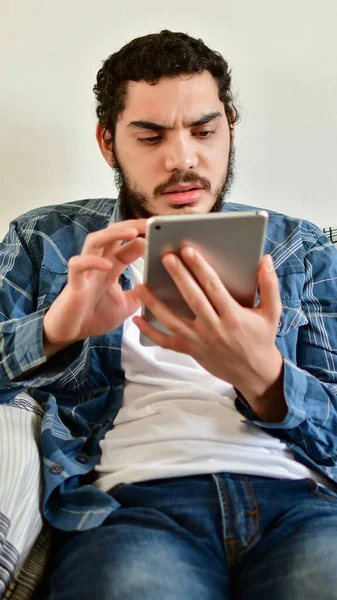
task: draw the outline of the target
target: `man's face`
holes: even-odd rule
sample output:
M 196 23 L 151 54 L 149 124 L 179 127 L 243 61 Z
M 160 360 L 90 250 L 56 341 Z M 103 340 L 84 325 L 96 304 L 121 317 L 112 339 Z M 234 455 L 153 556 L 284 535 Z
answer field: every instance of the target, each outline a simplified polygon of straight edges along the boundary
M 161 78 L 157 84 L 151 85 L 143 81 L 129 83 L 125 109 L 118 119 L 113 147 L 117 174 L 116 180 L 120 188 L 122 201 L 127 216 L 148 217 L 154 215 L 203 213 L 219 209 L 224 195 L 228 191 L 233 175 L 234 150 L 232 146 L 232 137 L 223 104 L 219 99 L 217 85 L 210 73 L 206 70 L 200 75 Z

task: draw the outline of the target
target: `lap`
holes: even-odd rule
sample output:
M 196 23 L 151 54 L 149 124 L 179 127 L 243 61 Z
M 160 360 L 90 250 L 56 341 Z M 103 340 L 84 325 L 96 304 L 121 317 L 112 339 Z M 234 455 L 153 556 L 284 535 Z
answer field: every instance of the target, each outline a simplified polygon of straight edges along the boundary
M 152 510 L 136 510 L 122 509 L 103 526 L 97 529 L 73 535 L 63 545 L 56 558 L 54 572 L 51 578 L 49 600 L 67 600 L 71 598 L 91 599 L 96 597 L 105 600 L 172 600 L 176 598 L 202 600 L 223 600 L 226 596 L 226 579 L 222 569 L 214 563 L 214 558 L 188 535 L 185 531 L 170 520 Z
M 48 600 L 63 600 L 80 597 L 84 600 L 98 596 L 102 600 L 143 600 L 186 598 L 217 600 L 229 598 L 244 600 L 270 599 L 279 600 L 311 600 L 315 599 L 337 600 L 337 495 L 319 490 L 314 482 L 302 481 L 295 482 L 268 481 L 263 478 L 251 478 L 250 488 L 242 483 L 242 478 L 232 476 L 230 480 L 241 483 L 236 489 L 227 485 L 226 494 L 215 495 L 204 481 L 186 482 L 186 491 L 182 491 L 183 482 L 168 484 L 159 483 L 144 489 L 129 485 L 121 491 L 122 505 L 100 528 L 70 535 L 57 553 Z M 229 549 L 232 543 L 237 550 L 235 561 L 227 560 L 225 548 Z M 257 527 L 252 529 L 251 510 L 257 510 L 253 520 Z M 247 520 L 243 520 L 241 507 L 247 513 Z M 248 498 L 255 502 L 247 503 Z

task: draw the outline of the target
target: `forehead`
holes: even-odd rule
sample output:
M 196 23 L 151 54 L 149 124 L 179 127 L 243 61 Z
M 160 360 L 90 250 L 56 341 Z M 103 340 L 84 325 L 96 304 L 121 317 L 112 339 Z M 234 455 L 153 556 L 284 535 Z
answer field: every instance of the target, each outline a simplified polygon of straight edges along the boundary
M 223 103 L 219 99 L 217 83 L 207 70 L 202 73 L 195 75 L 183 75 L 171 78 L 161 78 L 156 84 L 152 85 L 144 81 L 134 82 L 129 82 L 126 100 L 126 105 L 121 117 L 123 121 L 128 122 L 139 118 L 151 120 L 171 126 L 177 120 L 191 120 L 199 118 L 201 115 L 215 111 L 225 112 Z

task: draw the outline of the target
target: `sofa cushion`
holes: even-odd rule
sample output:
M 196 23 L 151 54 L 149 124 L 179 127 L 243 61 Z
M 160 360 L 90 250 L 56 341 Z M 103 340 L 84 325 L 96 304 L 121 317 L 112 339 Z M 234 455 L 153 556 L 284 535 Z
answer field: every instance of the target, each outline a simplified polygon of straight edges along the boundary
M 325 227 L 324 226 L 323 230 L 325 234 L 337 248 L 337 226 L 327 227 L 329 226 Z

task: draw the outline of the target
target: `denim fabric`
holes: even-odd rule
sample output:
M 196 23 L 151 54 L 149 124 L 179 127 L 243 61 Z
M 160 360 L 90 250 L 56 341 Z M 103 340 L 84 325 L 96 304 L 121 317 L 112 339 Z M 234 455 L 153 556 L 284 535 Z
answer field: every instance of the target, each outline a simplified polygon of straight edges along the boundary
M 51 524 L 63 530 L 82 530 L 98 526 L 119 506 L 117 501 L 89 484 L 87 477 L 101 458 L 100 441 L 111 428 L 122 403 L 124 379 L 121 361 L 123 326 L 102 336 L 90 338 L 74 345 L 47 362 L 43 350 L 42 324 L 45 312 L 66 285 L 68 259 L 81 252 L 87 234 L 105 227 L 111 222 L 123 219 L 118 201 L 100 198 L 35 209 L 13 221 L 0 249 L 0 402 L 10 402 L 21 391 L 26 390 L 45 408 L 40 441 L 43 460 L 44 488 L 43 514 Z M 298 460 L 337 481 L 337 250 L 318 228 L 310 223 L 268 211 L 269 219 L 265 250 L 272 255 L 278 276 L 283 307 L 276 343 L 284 358 L 284 393 L 289 412 L 282 423 L 265 423 L 259 420 L 239 396 L 235 404 L 248 426 L 265 428 L 269 433 L 286 442 Z M 27 369 L 40 366 L 35 375 L 19 382 L 14 381 Z M 253 208 L 226 202 L 223 211 L 240 211 Z M 131 287 L 129 268 L 119 280 L 125 290 Z
M 217 474 L 154 481 L 124 486 L 114 494 L 121 506 L 98 529 L 65 535 L 63 544 L 55 559 L 47 600 L 68 600 L 72 598 L 110 600 L 223 600 L 227 599 L 258 600 L 337 600 L 337 494 L 319 488 L 313 480 L 281 480 L 250 476 Z

